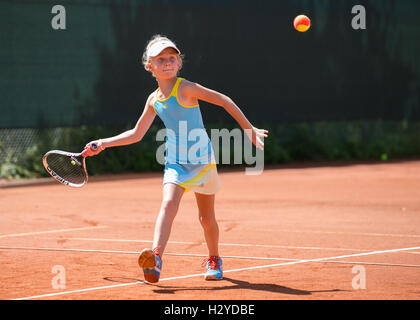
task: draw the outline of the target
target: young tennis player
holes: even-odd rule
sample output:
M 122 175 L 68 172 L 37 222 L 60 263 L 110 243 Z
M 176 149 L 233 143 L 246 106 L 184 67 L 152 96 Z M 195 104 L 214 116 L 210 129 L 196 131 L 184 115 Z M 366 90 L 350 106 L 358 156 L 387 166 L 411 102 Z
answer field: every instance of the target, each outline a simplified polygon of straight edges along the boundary
M 170 234 L 173 221 L 177 213 L 181 198 L 186 191 L 193 191 L 198 205 L 199 219 L 204 231 L 204 235 L 210 256 L 205 261 L 207 269 L 204 279 L 209 280 L 219 280 L 223 278 L 222 263 L 218 249 L 219 230 L 215 215 L 214 203 L 216 193 L 221 187 L 217 171 L 216 163 L 210 139 L 205 131 L 199 106 L 199 100 L 223 107 L 239 124 L 246 131 L 249 138 L 258 149 L 263 150 L 263 138 L 267 137 L 268 131 L 253 127 L 235 103 L 225 95 L 184 79 L 177 77 L 182 65 L 182 56 L 180 51 L 172 41 L 165 37 L 156 35 L 149 41 L 143 54 L 143 63 L 146 70 L 152 73 L 159 87 L 149 95 L 142 114 L 134 128 L 116 136 L 91 142 L 84 148 L 88 150 L 88 156 L 93 156 L 107 148 L 135 143 L 142 139 L 151 125 L 157 114 L 166 126 L 166 147 L 164 175 L 163 180 L 163 198 L 155 226 L 153 245 L 152 249 L 145 249 L 141 252 L 138 262 L 144 273 L 145 280 L 149 282 L 158 282 L 162 266 L 162 259 Z M 99 146 L 95 152 L 88 147 L 94 142 Z

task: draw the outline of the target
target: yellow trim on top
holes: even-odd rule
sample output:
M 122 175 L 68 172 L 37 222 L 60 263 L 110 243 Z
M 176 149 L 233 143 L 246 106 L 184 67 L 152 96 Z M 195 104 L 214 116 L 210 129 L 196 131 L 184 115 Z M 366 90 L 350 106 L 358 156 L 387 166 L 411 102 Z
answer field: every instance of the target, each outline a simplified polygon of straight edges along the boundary
M 182 80 L 184 80 L 184 79 L 179 77 L 178 79 L 177 77 L 177 80 L 172 90 L 171 95 L 175 96 L 176 98 L 178 95 L 178 88 Z
M 157 98 L 157 90 L 155 90 L 155 95 L 154 100 L 152 104 L 154 112 L 157 114 L 156 107 L 155 109 L 155 105 Z
M 162 100 L 158 99 L 157 97 L 158 93 L 160 90 L 159 86 L 156 91 L 156 97 L 157 101 L 162 102 L 164 102 L 168 100 L 171 96 L 175 96 L 176 98 L 176 94 L 173 93 L 176 92 L 177 94 L 177 89 L 181 80 L 184 80 L 181 78 L 177 78 L 177 79 L 171 91 L 170 95 L 166 98 Z
M 159 87 L 156 91 L 156 100 L 160 102 L 164 102 L 170 99 L 170 97 L 174 96 L 176 99 L 179 105 L 185 108 L 190 108 L 199 107 L 199 104 L 190 106 L 183 105 L 179 100 L 178 95 L 178 88 L 182 80 L 184 80 L 184 78 L 182 78 L 178 77 L 176 82 L 172 89 L 170 94 L 166 99 L 160 100 L 157 97 L 158 91 L 160 91 L 160 89 Z
M 180 103 L 179 98 L 178 100 L 178 96 L 175 96 L 179 105 L 185 108 L 192 108 L 199 107 L 198 103 L 197 105 L 190 106 L 186 106 Z
M 190 108 L 199 107 L 198 103 L 197 105 L 188 106 L 184 105 L 179 101 L 178 94 L 178 89 L 179 85 L 183 79 L 184 78 L 179 78 L 181 81 L 177 82 L 174 87 L 174 90 L 176 86 L 175 97 L 179 105 L 185 108 Z

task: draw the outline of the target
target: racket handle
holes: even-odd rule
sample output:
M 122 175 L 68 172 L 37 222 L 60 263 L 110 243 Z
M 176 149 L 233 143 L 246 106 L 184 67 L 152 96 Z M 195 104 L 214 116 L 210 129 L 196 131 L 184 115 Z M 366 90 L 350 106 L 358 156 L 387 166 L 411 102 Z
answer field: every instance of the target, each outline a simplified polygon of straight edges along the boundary
M 90 150 L 95 151 L 99 148 L 98 147 L 95 143 L 93 143 L 89 145 Z M 87 157 L 88 148 L 85 148 L 82 152 L 82 156 L 85 157 Z

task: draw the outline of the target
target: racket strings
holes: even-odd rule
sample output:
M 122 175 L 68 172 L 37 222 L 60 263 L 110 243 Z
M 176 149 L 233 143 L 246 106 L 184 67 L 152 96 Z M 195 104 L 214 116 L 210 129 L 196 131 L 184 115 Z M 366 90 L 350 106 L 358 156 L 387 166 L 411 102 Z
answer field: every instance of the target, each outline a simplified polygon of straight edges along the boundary
M 54 153 L 47 156 L 46 161 L 49 168 L 59 177 L 71 183 L 76 184 L 83 184 L 85 181 L 85 174 L 83 168 L 77 163 L 81 161 L 79 160 L 74 161 L 71 157 L 59 154 L 54 154 Z

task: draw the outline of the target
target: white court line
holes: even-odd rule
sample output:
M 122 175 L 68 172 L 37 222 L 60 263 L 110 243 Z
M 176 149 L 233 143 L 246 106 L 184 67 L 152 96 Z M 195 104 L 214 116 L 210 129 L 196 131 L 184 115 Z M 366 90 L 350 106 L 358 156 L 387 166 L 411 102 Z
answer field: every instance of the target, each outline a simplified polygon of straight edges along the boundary
M 225 270 L 224 273 L 227 273 L 243 271 L 277 267 L 282 266 L 298 264 L 306 263 L 311 262 L 319 262 L 323 261 L 340 259 L 352 257 L 365 256 L 386 253 L 398 252 L 412 250 L 419 250 L 420 247 L 411 247 L 409 248 L 404 248 L 385 250 L 368 252 L 364 253 L 359 253 L 346 255 L 312 259 L 286 262 L 274 264 L 242 268 L 237 269 Z M 129 286 L 145 283 L 144 281 L 136 281 L 136 282 L 120 284 L 105 286 L 82 289 L 40 295 L 20 298 L 12 300 L 26 300 L 42 298 L 50 297 L 69 294 L 76 293 L 106 289 Z M 191 278 L 205 275 L 202 273 L 199 274 L 187 275 L 160 279 L 160 283 L 161 282 L 172 280 Z
M 0 238 L 16 237 L 43 234 L 54 233 L 63 232 L 67 232 L 85 230 L 96 229 L 107 228 L 107 226 L 91 226 L 89 227 L 72 228 L 64 229 L 52 230 L 23 233 L 7 234 L 0 235 Z
M 141 252 L 137 251 L 127 251 L 107 250 L 87 249 L 65 248 L 43 248 L 29 247 L 7 246 L 0 246 L 0 251 L 1 249 L 6 250 L 23 250 L 44 251 L 56 251 L 73 252 L 104 253 L 110 253 L 129 254 L 138 254 Z
M 322 250 L 337 251 L 368 252 L 372 250 L 366 249 L 344 248 L 316 247 L 300 246 L 287 246 L 275 245 L 253 244 L 245 244 L 223 243 L 219 243 L 220 246 L 227 246 L 250 247 L 272 248 L 285 249 L 291 249 L 314 250 Z M 90 238 L 70 237 L 65 240 L 90 241 L 115 242 L 126 242 L 147 243 L 151 243 L 154 241 L 148 240 L 124 239 L 94 238 Z M 196 245 L 206 245 L 206 242 L 195 242 L 173 241 L 169 241 L 168 244 L 173 244 Z M 420 252 L 403 252 L 409 254 L 420 254 Z M 62 238 L 53 238 L 57 240 L 62 240 Z M 50 239 L 49 237 L 44 239 Z
M 366 236 L 387 237 L 399 237 L 416 238 L 420 238 L 420 235 L 414 234 L 394 234 L 374 233 L 362 233 L 350 232 L 330 231 L 325 231 L 305 230 L 279 230 L 283 232 L 305 233 L 326 234 L 334 234 L 353 235 Z
M 350 251 L 355 252 L 353 251 L 368 252 L 372 250 L 364 249 L 342 248 L 332 248 L 318 247 L 296 246 L 269 245 L 259 244 L 253 244 L 223 243 L 219 243 L 219 246 L 226 246 L 249 247 L 273 248 L 288 249 L 294 249 L 317 250 L 322 250 L 345 251 Z M 151 243 L 154 241 L 148 240 L 115 239 L 93 238 L 82 238 L 70 237 L 65 239 L 68 240 L 92 241 L 113 242 L 126 242 L 147 243 Z M 167 242 L 170 244 L 199 245 L 205 245 L 205 242 L 194 242 L 172 241 Z
M 117 254 L 134 254 L 138 255 L 140 251 L 125 251 L 109 250 L 87 249 L 65 248 L 46 248 L 26 247 L 4 246 L 0 246 L 0 250 L 21 250 L 44 251 L 54 251 L 71 252 L 94 253 Z M 368 262 L 346 261 L 321 261 L 319 262 L 326 263 L 355 264 L 364 265 L 396 266 L 397 267 L 409 267 L 420 268 L 420 265 L 404 264 L 381 263 L 379 262 Z M 238 259 L 251 260 L 263 260 L 286 261 L 302 261 L 302 259 L 283 258 L 271 257 L 264 257 L 242 256 L 231 256 L 223 255 L 222 258 Z M 190 254 L 168 253 L 164 254 L 170 256 L 195 257 L 208 257 L 208 254 Z
M 407 253 L 414 254 L 420 254 L 420 252 L 409 252 Z

